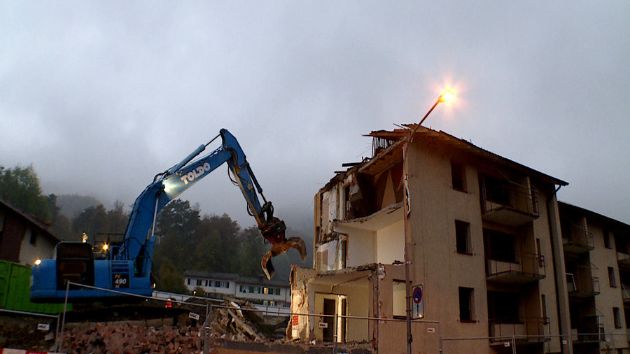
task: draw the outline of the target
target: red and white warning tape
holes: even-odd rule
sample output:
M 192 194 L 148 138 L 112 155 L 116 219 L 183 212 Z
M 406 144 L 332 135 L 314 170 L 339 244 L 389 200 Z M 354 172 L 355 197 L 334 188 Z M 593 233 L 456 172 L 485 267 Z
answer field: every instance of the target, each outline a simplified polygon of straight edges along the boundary
M 46 352 L 32 351 L 16 349 L 0 348 L 0 354 L 62 354 L 60 353 Z

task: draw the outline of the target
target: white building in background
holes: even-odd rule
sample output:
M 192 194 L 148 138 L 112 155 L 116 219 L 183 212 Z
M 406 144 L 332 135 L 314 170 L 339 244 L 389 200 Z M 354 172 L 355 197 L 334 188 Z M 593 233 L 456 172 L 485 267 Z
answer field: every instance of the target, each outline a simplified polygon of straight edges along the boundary
M 259 305 L 275 307 L 290 307 L 290 283 L 276 280 L 268 280 L 263 277 L 245 277 L 232 273 L 217 273 L 189 271 L 184 273 L 184 279 L 187 289 L 194 293 L 200 289 L 209 296 L 214 297 L 223 297 L 228 296 L 243 299 Z M 203 294 L 194 294 L 198 296 Z

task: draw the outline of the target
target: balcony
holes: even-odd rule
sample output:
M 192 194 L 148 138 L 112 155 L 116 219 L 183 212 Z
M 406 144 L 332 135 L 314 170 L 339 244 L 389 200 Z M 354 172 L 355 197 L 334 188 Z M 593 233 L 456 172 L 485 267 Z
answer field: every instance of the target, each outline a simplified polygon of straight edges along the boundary
M 546 277 L 545 268 L 545 263 L 543 255 L 533 254 L 526 254 L 516 261 L 510 261 L 490 259 L 486 260 L 487 281 L 495 283 L 510 284 L 525 284 L 537 281 Z
M 604 342 L 606 341 L 606 334 L 604 331 L 604 327 L 598 327 L 600 328 L 592 331 L 581 332 L 576 328 L 571 328 L 571 339 L 573 343 L 580 344 L 584 344 Z
M 567 284 L 569 296 L 576 299 L 592 297 L 600 293 L 600 285 L 598 277 L 592 277 L 580 276 L 578 272 L 578 274 L 566 273 Z
M 495 345 L 498 344 L 503 345 L 504 342 L 513 338 L 519 343 L 538 343 L 550 340 L 549 333 L 549 319 L 541 317 L 534 317 L 510 321 L 494 319 L 489 319 L 489 324 L 490 342 Z
M 577 254 L 584 253 L 594 249 L 594 241 L 593 234 L 590 232 L 583 226 L 577 224 L 573 224 L 563 229 L 563 248 L 565 252 Z
M 624 304 L 630 304 L 630 285 L 624 284 L 622 284 L 622 296 Z
M 511 226 L 518 226 L 523 225 L 534 220 L 539 217 L 538 208 L 538 202 L 533 189 L 525 185 L 518 184 L 511 182 L 485 177 L 482 183 L 481 208 L 484 220 Z
M 630 270 L 630 254 L 625 253 L 621 252 L 617 252 L 617 259 L 619 267 L 628 270 Z
M 578 326 L 571 329 L 572 341 L 576 344 L 585 344 L 604 342 L 606 339 L 603 323 L 601 321 L 601 316 L 595 315 L 586 315 L 581 317 L 573 324 Z

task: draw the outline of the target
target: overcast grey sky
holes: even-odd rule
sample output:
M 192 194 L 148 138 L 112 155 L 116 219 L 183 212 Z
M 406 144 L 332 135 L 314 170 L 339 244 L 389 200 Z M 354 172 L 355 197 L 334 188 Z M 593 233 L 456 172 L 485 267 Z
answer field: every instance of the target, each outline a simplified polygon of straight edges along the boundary
M 479 146 L 571 183 L 559 193 L 560 199 L 630 223 L 630 3 L 626 1 L 476 1 L 472 2 L 266 1 L 145 1 L 71 1 L 39 2 L 0 0 L 0 166 L 34 165 L 47 193 L 74 193 L 92 195 L 108 203 L 118 200 L 130 205 L 155 174 L 171 166 L 225 127 L 239 139 L 269 199 L 273 200 L 280 215 L 302 210 L 311 215 L 313 195 L 344 162 L 357 161 L 370 154 L 370 139 L 360 136 L 372 130 L 393 128 L 393 123 L 415 122 L 436 99 L 438 86 L 451 81 L 460 92 L 458 106 L 438 108 L 426 124 L 466 139 Z M 228 213 L 242 222 L 252 224 L 238 190 L 229 183 L 223 167 L 183 195 L 207 213 Z

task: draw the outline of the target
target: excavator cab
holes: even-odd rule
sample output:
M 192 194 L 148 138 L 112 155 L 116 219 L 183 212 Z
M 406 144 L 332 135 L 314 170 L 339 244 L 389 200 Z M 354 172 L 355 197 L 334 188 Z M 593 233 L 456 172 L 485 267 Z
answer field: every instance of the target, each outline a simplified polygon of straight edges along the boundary
M 61 290 L 65 289 L 67 281 L 74 283 L 82 284 L 92 286 L 94 285 L 94 258 L 91 244 L 80 242 L 60 242 L 56 247 L 56 255 L 57 289 Z

